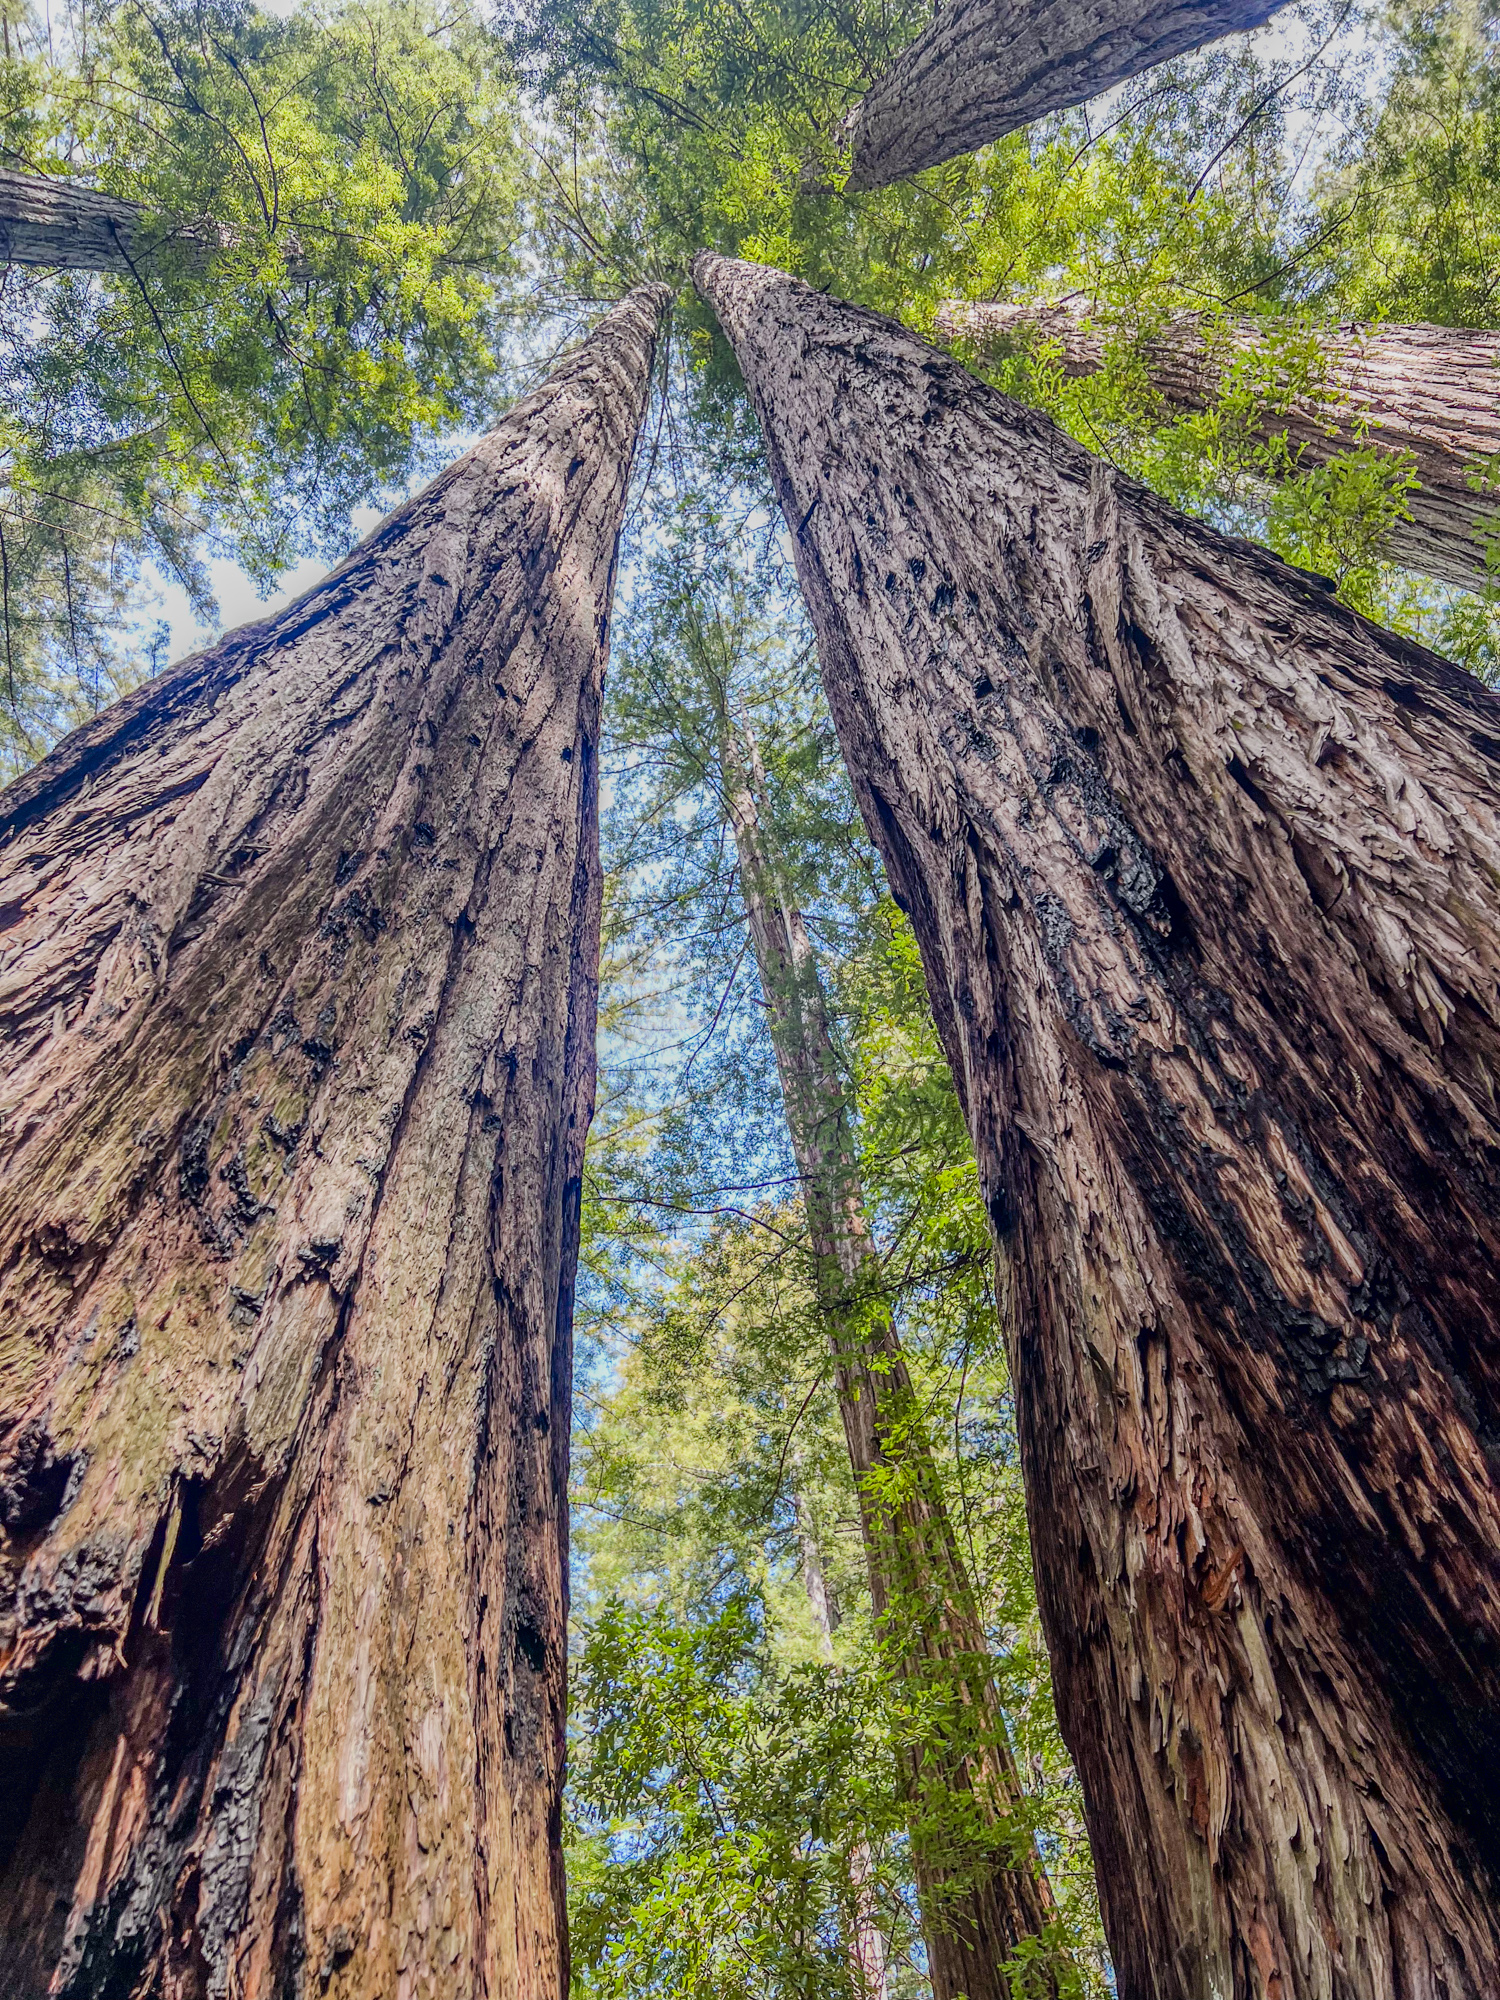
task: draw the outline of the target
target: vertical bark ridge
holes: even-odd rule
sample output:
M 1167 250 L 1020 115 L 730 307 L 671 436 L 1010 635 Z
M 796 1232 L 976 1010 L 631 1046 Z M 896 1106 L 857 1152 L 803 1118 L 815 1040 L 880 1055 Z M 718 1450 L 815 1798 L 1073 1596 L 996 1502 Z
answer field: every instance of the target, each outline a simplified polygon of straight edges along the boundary
M 763 268 L 702 256 L 694 275 L 734 346 L 760 413 L 838 728 L 867 821 L 918 932 L 937 1019 L 964 1099 L 992 1221 L 1013 1363 L 1038 1577 L 1062 1723 L 1082 1775 L 1112 1954 L 1126 1999 L 1479 1996 L 1500 1988 L 1500 1518 L 1496 1269 L 1500 1182 L 1500 703 L 1456 668 L 1348 613 L 1303 574 L 1181 517 L 902 329 Z
M 1260 26 L 1285 0 L 1089 0 L 1049 0 L 1035 7 L 1014 0 L 953 0 L 897 58 L 856 105 L 845 126 L 853 150 L 847 190 L 869 190 L 970 152 L 1050 113 L 1077 105 L 1154 66 L 1225 36 Z
M 1294 392 L 1269 381 L 1255 427 L 1261 437 L 1285 433 L 1305 466 L 1323 465 L 1337 454 L 1368 445 L 1408 456 L 1420 484 L 1406 497 L 1408 518 L 1394 523 L 1388 543 L 1394 560 L 1441 581 L 1472 589 L 1488 579 L 1487 549 L 1500 533 L 1500 332 L 1421 325 L 1401 326 L 1344 322 L 1309 336 L 1318 346 L 1308 385 Z M 1276 320 L 1236 317 L 1224 322 L 1189 313 L 1175 318 L 1145 345 L 1152 386 L 1169 407 L 1194 412 L 1217 403 L 1235 359 L 1273 348 L 1280 329 Z M 937 329 L 945 340 L 964 339 L 981 355 L 999 353 L 1010 340 L 1041 337 L 1060 346 L 1064 370 L 1075 377 L 1093 373 L 1104 363 L 1104 335 L 1067 306 L 1014 306 L 952 300 L 938 308 Z
M 965 1716 L 964 1735 L 911 1746 L 901 1775 L 914 1811 L 913 1844 L 932 1982 L 937 2000 L 1013 2000 L 1007 1963 L 1027 1941 L 1043 1941 L 1026 1990 L 1039 1996 L 1057 1990 L 1045 1958 L 1056 1905 L 1023 1820 L 1024 1795 L 989 1666 L 988 1643 L 920 1416 L 896 1328 L 882 1301 L 879 1260 L 868 1224 L 842 1077 L 827 1018 L 824 990 L 805 919 L 785 889 L 762 827 L 763 776 L 754 737 L 723 714 L 719 763 L 754 949 L 811 1238 L 818 1298 L 836 1358 L 836 1387 L 856 1488 L 875 1618 L 903 1653 L 903 1672 L 914 1693 L 956 1703 Z M 978 1856 L 924 1827 L 937 1791 L 971 1799 L 1000 1852 Z M 907 1489 L 897 1505 L 876 1495 L 875 1482 L 894 1468 Z
M 568 1346 L 581 1155 L 592 1105 L 598 916 L 596 742 L 616 544 L 665 290 L 635 292 L 489 436 L 380 528 L 314 592 L 107 710 L 0 797 L 0 1135 L 0 1491 L 5 1593 L 0 1632 L 0 1915 L 17 1995 L 367 1996 L 560 2000 L 567 1978 L 559 1841 L 565 1651 Z

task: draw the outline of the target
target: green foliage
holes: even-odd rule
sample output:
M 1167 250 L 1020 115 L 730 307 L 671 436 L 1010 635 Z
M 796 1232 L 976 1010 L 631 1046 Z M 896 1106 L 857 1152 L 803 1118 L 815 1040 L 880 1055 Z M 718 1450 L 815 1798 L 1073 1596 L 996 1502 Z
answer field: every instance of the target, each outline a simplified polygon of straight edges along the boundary
M 208 611 L 204 544 L 230 552 L 265 582 L 309 550 L 333 556 L 349 545 L 351 508 L 404 483 L 445 433 L 482 422 L 497 406 L 500 345 L 514 301 L 525 187 L 514 94 L 497 48 L 474 14 L 414 0 L 360 0 L 279 20 L 239 0 L 131 0 L 45 24 L 29 11 L 15 23 L 0 74 L 0 164 L 70 178 L 144 204 L 152 219 L 128 274 L 102 276 L 9 269 L 0 281 L 0 368 L 7 413 L 0 435 L 0 515 L 9 573 L 5 704 L 14 757 L 33 755 L 80 707 L 76 687 L 118 689 L 131 675 L 117 638 L 119 604 L 151 557 Z
M 1391 528 L 1405 516 L 1405 496 L 1417 482 L 1410 456 L 1373 443 L 1361 443 L 1320 464 L 1310 462 L 1296 431 L 1278 426 L 1293 410 L 1337 405 L 1316 323 L 1304 315 L 1285 315 L 1267 323 L 1255 347 L 1221 348 L 1222 382 L 1214 403 L 1204 411 L 1182 414 L 1140 434 L 1130 467 L 1176 504 L 1265 541 L 1288 560 L 1331 579 L 1345 603 L 1377 619 L 1390 608 L 1387 544 Z
M 925 26 L 931 10 L 912 5 L 863 9 L 828 0 L 550 0 L 516 25 L 513 44 L 533 85 L 548 95 L 559 124 L 558 162 L 584 152 L 609 178 L 580 186 L 553 248 L 600 284 L 643 270 L 677 276 L 702 245 L 772 263 L 921 326 L 941 297 L 1024 294 L 1042 283 L 1132 297 L 1180 290 L 1202 304 L 1212 289 L 1258 290 L 1273 280 L 1305 215 L 1291 195 L 1296 167 L 1279 144 L 1288 107 L 1328 100 L 1342 88 L 1328 65 L 1306 82 L 1293 59 L 1267 64 L 1236 48 L 1153 71 L 1100 130 L 1081 112 L 1012 136 L 974 156 L 857 199 L 843 194 L 842 118 L 894 52 Z
M 1397 6 L 1375 23 L 1341 5 L 1304 7 L 1298 46 L 1272 58 L 1235 43 L 1151 72 L 1127 88 L 1107 118 L 1087 108 L 1010 136 L 976 155 L 855 200 L 843 194 L 840 124 L 849 106 L 926 16 L 808 0 L 550 0 L 513 38 L 530 77 L 551 96 L 564 151 L 587 154 L 595 171 L 558 206 L 548 246 L 579 289 L 607 288 L 646 271 L 678 280 L 700 245 L 771 262 L 928 332 L 943 298 L 1083 299 L 1110 333 L 1103 370 L 1070 382 L 1043 349 L 992 371 L 1001 386 L 1049 412 L 1083 443 L 1190 509 L 1332 579 L 1344 602 L 1399 630 L 1457 648 L 1465 664 L 1487 673 L 1497 612 L 1486 598 L 1469 607 L 1392 567 L 1389 539 L 1413 480 L 1409 462 L 1371 442 L 1314 466 L 1271 418 L 1321 374 L 1317 335 L 1330 319 L 1385 314 L 1492 325 L 1500 150 L 1492 0 Z M 1216 405 L 1198 417 L 1167 410 L 1149 388 L 1144 347 L 1174 312 L 1268 315 L 1266 357 L 1231 365 Z M 700 307 L 685 299 L 690 343 L 706 369 L 695 390 L 721 404 L 734 369 Z
M 593 1814 L 593 1833 L 575 1827 L 570 1853 L 574 1902 L 573 1942 L 584 1992 L 605 1996 L 645 1993 L 689 2000 L 756 1995 L 846 1995 L 859 2000 L 846 1940 L 874 1899 L 908 1975 L 894 1987 L 911 1986 L 911 1916 L 890 1876 L 903 1839 L 888 1777 L 891 1751 L 872 1675 L 809 1662 L 778 1667 L 766 1637 L 762 1606 L 734 1597 L 721 1610 L 685 1626 L 664 1613 L 606 1605 L 590 1632 L 574 1697 L 587 1724 L 587 1759 L 575 1782 L 578 1799 Z M 862 1878 L 872 1885 L 862 1905 L 856 1885 Z
M 1385 13 L 1382 55 L 1390 70 L 1385 93 L 1354 122 L 1320 196 L 1328 218 L 1345 217 L 1330 253 L 1342 308 L 1351 315 L 1457 326 L 1495 327 L 1500 296 L 1500 7 L 1486 0 L 1392 0 Z
M 1040 1842 L 1063 1909 L 1046 1953 L 1083 1992 L 1102 1991 L 1098 1924 L 1075 1780 L 1058 1733 L 1037 1614 L 1004 1350 L 995 1316 L 988 1228 L 959 1107 L 935 1038 L 911 931 L 884 893 L 832 745 L 798 606 L 786 593 L 782 553 L 754 493 L 714 501 L 678 467 L 684 485 L 646 522 L 616 635 L 607 766 L 609 893 L 604 1092 L 587 1168 L 582 1332 L 586 1410 L 576 1442 L 574 1520 L 582 1667 L 576 1706 L 575 1913 L 583 1991 L 776 1992 L 849 1989 L 852 1884 L 861 1868 L 891 1960 L 894 1992 L 921 1988 L 912 1853 L 942 1865 L 944 1889 L 928 1898 L 929 1921 L 984 1868 Z M 994 1652 L 914 1675 L 915 1638 L 934 1616 L 926 1594 L 898 1586 L 878 1629 L 872 1621 L 859 1511 L 832 1379 L 832 1354 L 752 968 L 716 760 L 726 713 L 754 734 L 765 764 L 766 839 L 815 933 L 857 1123 L 860 1171 L 879 1251 L 877 1291 L 861 1305 L 898 1323 L 914 1387 L 866 1500 L 899 1503 L 913 1474 L 902 1434 L 933 1449 Z M 962 1689 L 977 1674 L 993 1678 L 1026 1789 L 1024 1808 L 996 1828 L 951 1778 L 954 1762 L 985 1755 L 987 1721 Z M 833 1635 L 822 1632 L 808 1593 L 814 1577 L 825 1591 Z M 1017 2000 L 1043 1968 L 1016 1964 Z
M 950 1895 L 995 1851 L 997 1837 L 976 1818 L 971 1796 L 929 1783 L 914 1814 L 897 1766 L 942 1742 L 983 1748 L 953 1677 L 905 1672 L 906 1634 L 931 1608 L 898 1598 L 880 1633 L 872 1629 L 856 1502 L 830 1382 L 825 1328 L 812 1300 L 798 1204 L 782 1201 L 718 1219 L 706 1238 L 662 1240 L 626 1311 L 617 1293 L 590 1332 L 613 1341 L 613 1363 L 579 1434 L 574 1490 L 576 1579 L 584 1650 L 574 1706 L 576 1836 L 588 1859 L 572 1878 L 582 1991 L 804 1991 L 811 1975 L 843 1991 L 849 1974 L 833 1955 L 849 1924 L 850 1832 L 863 1835 L 897 1991 L 910 1990 L 921 1969 L 911 1874 L 911 1836 L 948 1866 Z M 925 1430 L 934 1440 L 995 1649 L 989 1661 L 1028 1794 L 1026 1812 L 998 1835 L 1002 1847 L 1037 1834 L 1063 1908 L 1058 1937 L 1084 1993 L 1098 1991 L 1098 1924 L 1075 1780 L 1057 1729 L 1037 1617 L 1005 1359 L 995 1322 L 983 1215 L 952 1089 L 931 1041 L 905 922 L 883 903 L 863 959 L 871 1118 L 863 1166 L 878 1191 L 886 1303 L 898 1312 Z M 806 1598 L 808 1548 L 814 1548 L 838 1622 L 828 1660 Z M 717 1625 L 727 1606 L 754 1645 L 721 1647 Z M 590 1173 L 609 1186 L 608 1138 Z M 699 1748 L 700 1733 L 723 1745 L 722 1767 Z
M 1360 422 L 1347 423 L 1357 441 L 1317 463 L 1305 444 L 1311 410 L 1333 413 L 1348 399 L 1330 378 L 1318 315 L 1305 309 L 1264 319 L 1254 346 L 1231 341 L 1228 325 L 1216 336 L 1212 317 L 1204 319 L 1205 348 L 1220 370 L 1217 395 L 1200 411 L 1168 407 L 1152 385 L 1149 344 L 1161 330 L 1161 315 L 1093 323 L 1103 349 L 1103 365 L 1092 375 L 1069 377 L 1059 345 L 1049 338 L 1016 336 L 1002 353 L 964 357 L 1005 391 L 1049 412 L 1065 429 L 1180 507 L 1229 532 L 1260 541 L 1288 560 L 1329 579 L 1343 602 L 1379 623 L 1423 641 L 1489 680 L 1500 623 L 1500 591 L 1493 585 L 1467 592 L 1431 583 L 1394 565 L 1390 552 L 1391 531 L 1407 514 L 1407 497 L 1418 483 L 1411 455 L 1378 442 Z M 1482 471 L 1473 478 L 1477 490 L 1488 490 Z
M 1119 94 L 874 195 L 847 196 L 840 125 L 852 102 L 931 14 L 924 0 L 539 0 L 497 31 L 462 0 L 331 0 L 278 20 L 238 0 L 131 0 L 47 18 L 28 0 L 1 0 L 0 164 L 74 178 L 145 204 L 160 242 L 133 274 L 0 277 L 1 776 L 129 684 L 146 663 L 123 642 L 148 562 L 178 578 L 207 612 L 206 553 L 229 551 L 264 581 L 300 554 L 343 549 L 351 508 L 401 486 L 497 409 L 522 353 L 645 275 L 683 287 L 660 459 L 622 575 L 605 750 L 604 1078 L 586 1174 L 574 1497 L 577 1666 L 569 1850 L 579 1992 L 700 2000 L 856 1993 L 849 1945 L 861 1924 L 880 1932 L 895 2000 L 926 1990 L 913 1856 L 942 1856 L 948 1892 L 1035 1840 L 1059 1900 L 1057 1932 L 1038 1947 L 1089 2000 L 1108 1990 L 1078 1785 L 1056 1721 L 1031 1565 L 1006 1346 L 994 1309 L 989 1225 L 910 929 L 890 900 L 845 779 L 742 384 L 684 273 L 702 245 L 774 263 L 931 334 L 944 299 L 1074 300 L 1104 331 L 1104 367 L 1074 379 L 1044 341 L 986 362 L 992 380 L 1182 506 L 1330 577 L 1345 600 L 1500 681 L 1500 611 L 1493 596 L 1437 589 L 1392 568 L 1385 550 L 1412 468 L 1367 441 L 1315 468 L 1280 417 L 1327 389 L 1319 330 L 1334 318 L 1384 315 L 1493 326 L 1500 245 L 1495 0 L 1400 1 L 1368 32 L 1344 7 L 1306 6 L 1290 51 L 1236 41 L 1146 75 Z M 913 1383 L 869 1492 L 855 1492 L 717 760 L 726 722 L 753 735 L 765 768 L 767 835 L 820 963 L 878 1259 L 861 1311 L 897 1325 Z M 929 1603 L 899 1588 L 878 1628 L 872 1614 L 860 1510 L 907 1496 L 918 1439 L 930 1451 L 973 1587 L 1023 1807 L 996 1828 L 950 1780 L 955 1756 L 979 1762 L 992 1722 L 958 1697 L 963 1672 L 909 1672 Z M 1185 416 L 1152 390 L 1148 345 L 1179 312 L 1263 318 L 1268 336 L 1253 352 L 1228 348 L 1214 406 Z M 212 256 L 172 242 L 184 224 L 211 225 Z M 1012 1966 L 1018 2000 L 1040 1966 Z

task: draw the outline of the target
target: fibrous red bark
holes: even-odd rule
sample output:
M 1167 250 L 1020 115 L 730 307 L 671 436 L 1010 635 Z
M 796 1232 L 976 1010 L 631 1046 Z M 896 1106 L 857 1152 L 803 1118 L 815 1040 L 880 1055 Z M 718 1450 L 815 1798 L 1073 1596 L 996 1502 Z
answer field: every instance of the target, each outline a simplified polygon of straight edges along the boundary
M 1286 0 L 1047 0 L 1032 6 L 1017 0 L 952 0 L 858 102 L 846 123 L 853 159 L 846 186 L 849 191 L 873 189 L 974 150 L 1049 113 L 1080 104 L 1147 69 L 1230 34 L 1260 26 Z
M 0 1170 L 0 1497 L 6 1590 L 0 1636 L 0 1918 L 7 1994 L 264 2000 L 306 1990 L 340 2000 L 560 1999 L 567 1987 L 558 1821 L 563 1747 L 570 1307 L 583 1143 L 592 1106 L 598 907 L 595 746 L 616 542 L 664 292 L 637 292 L 499 426 L 308 595 L 110 708 L 0 797 L 0 1022 L 6 1054 Z
M 1428 326 L 1342 323 L 1306 336 L 1273 320 L 1238 317 L 1223 321 L 1192 314 L 1174 318 L 1145 344 L 1152 386 L 1168 406 L 1195 412 L 1218 402 L 1232 364 L 1244 357 L 1267 356 L 1274 379 L 1278 339 L 1285 339 L 1307 383 L 1255 383 L 1262 406 L 1253 423 L 1260 437 L 1286 434 L 1299 464 L 1323 465 L 1337 454 L 1368 445 L 1407 456 L 1419 483 L 1406 497 L 1408 519 L 1394 523 L 1389 544 L 1392 558 L 1419 572 L 1470 589 L 1488 579 L 1488 546 L 1500 539 L 1500 332 Z M 937 330 L 946 339 L 964 339 L 982 356 L 1014 340 L 1043 338 L 1060 349 L 1064 370 L 1075 377 L 1093 373 L 1104 363 L 1104 334 L 1065 305 L 1024 306 L 948 301 L 937 312 Z
M 1494 1281 L 1500 1238 L 1500 703 L 1460 670 L 1348 613 L 1310 578 L 1181 516 L 903 330 L 763 268 L 701 257 L 694 273 L 737 351 L 765 430 L 839 732 L 868 824 L 920 939 L 935 1011 L 963 1096 L 995 1231 L 1041 1594 L 1061 1722 L 1080 1767 L 1112 1952 L 1124 2000 L 1478 1998 L 1500 1988 L 1500 1309 Z
M 896 1653 L 913 1706 L 931 1717 L 930 1735 L 906 1753 L 901 1776 L 912 1811 L 912 1844 L 934 2000 L 1014 2000 L 1013 1971 L 1018 1947 L 1033 1953 L 1025 1991 L 1037 2000 L 1057 1990 L 1048 1932 L 1056 1914 L 1050 1886 L 1024 1820 L 1024 1795 L 994 1684 L 988 1645 L 894 1322 L 883 1300 L 879 1258 L 867 1217 L 844 1088 L 827 1016 L 822 981 L 804 916 L 783 888 L 762 821 L 763 780 L 753 739 L 723 715 L 719 762 L 724 800 L 734 836 L 742 891 L 807 1219 L 817 1296 L 834 1354 L 838 1401 L 856 1488 L 875 1619 Z M 954 1838 L 942 1821 L 967 1802 L 976 1822 Z M 892 1502 L 878 1490 L 895 1468 L 901 1499 Z M 861 1950 L 867 1992 L 872 1991 L 873 1946 Z

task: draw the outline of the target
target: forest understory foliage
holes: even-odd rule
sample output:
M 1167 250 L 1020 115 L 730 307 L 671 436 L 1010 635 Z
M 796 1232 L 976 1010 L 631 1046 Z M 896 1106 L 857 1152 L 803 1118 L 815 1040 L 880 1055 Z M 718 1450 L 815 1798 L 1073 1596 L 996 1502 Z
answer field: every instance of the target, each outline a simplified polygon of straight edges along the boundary
M 229 558 L 265 590 L 298 559 L 346 555 L 359 509 L 388 507 L 494 423 L 619 299 L 648 282 L 673 291 L 618 550 L 602 721 L 581 786 L 597 781 L 603 896 L 598 1098 L 581 1181 L 573 1423 L 566 1854 L 573 1990 L 583 1999 L 1101 2000 L 1116 1990 L 1089 1835 L 1085 1745 L 1063 1739 L 1039 1606 L 1013 1368 L 1023 1329 L 996 1306 L 996 1228 L 910 915 L 897 904 L 841 756 L 795 562 L 808 520 L 783 520 L 754 408 L 725 334 L 688 276 L 700 250 L 770 266 L 909 327 L 1118 473 L 1213 528 L 1275 552 L 1313 592 L 1500 685 L 1500 460 L 1420 376 L 1366 397 L 1340 358 L 1345 329 L 1435 328 L 1500 347 L 1500 7 L 1495 0 L 1301 0 L 1256 32 L 1181 55 L 942 164 L 865 191 L 849 185 L 851 113 L 934 16 L 910 0 L 307 0 L 271 14 L 241 0 L 0 0 L 0 173 L 92 189 L 138 208 L 114 269 L 0 261 L 0 779 L 11 781 L 166 665 L 150 626 L 166 586 L 211 625 L 210 562 Z M 1225 1991 L 1251 1998 L 1426 1993 L 1416 1972 L 1339 1971 L 1336 1944 L 1261 1963 L 1251 1918 Z M 1422 566 L 1425 490 L 1462 494 L 1457 558 Z M 340 1997 L 356 1959 L 335 1938 L 306 1963 L 307 1990 Z M 786 1024 L 815 1021 L 803 1046 L 821 1106 L 799 1127 Z M 1162 358 L 1189 326 L 1199 354 L 1190 394 Z M 986 1897 L 1014 1892 L 1010 1935 L 985 1932 Z M 18 1449 L 9 1396 L 0 1430 L 0 1498 Z M 0 1508 L 23 1565 L 41 1523 Z M 820 1185 L 807 1137 L 838 1132 Z M 102 1991 L 76 1950 L 67 1994 Z

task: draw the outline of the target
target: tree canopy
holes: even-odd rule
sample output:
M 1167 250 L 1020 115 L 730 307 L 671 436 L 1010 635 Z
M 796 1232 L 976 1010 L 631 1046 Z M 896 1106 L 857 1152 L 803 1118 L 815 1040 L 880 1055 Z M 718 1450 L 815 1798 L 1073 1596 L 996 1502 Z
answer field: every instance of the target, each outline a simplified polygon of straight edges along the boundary
M 5 391 L 0 529 L 5 534 L 5 704 L 12 768 L 125 684 L 134 666 L 117 624 L 145 560 L 178 578 L 206 611 L 205 551 L 227 551 L 264 583 L 305 553 L 338 556 L 351 542 L 350 509 L 401 489 L 455 434 L 478 430 L 501 406 L 524 248 L 525 179 L 517 100 L 501 50 L 472 12 L 366 3 L 279 18 L 231 0 L 226 4 L 127 5 L 47 19 L 29 9 L 10 22 L 0 81 L 0 164 L 30 174 L 67 178 L 143 204 L 149 221 L 124 272 L 101 274 L 11 266 L 3 276 L 0 355 Z
M 1345 321 L 1500 326 L 1500 0 L 1395 0 L 1364 14 L 1342 0 L 1304 0 L 1264 31 L 1152 69 L 1102 98 L 869 193 L 848 190 L 847 114 L 932 15 L 907 0 L 317 0 L 272 15 L 245 0 L 1 0 L 0 167 L 131 200 L 144 214 L 122 270 L 0 269 L 0 776 L 9 778 L 157 666 L 135 628 L 163 576 L 211 618 L 208 558 L 228 554 L 266 590 L 299 557 L 340 558 L 357 509 L 387 504 L 505 410 L 540 358 L 644 278 L 672 284 L 678 305 L 636 477 L 616 606 L 601 792 L 606 889 L 600 1101 L 584 1181 L 575 1470 L 571 1890 L 578 1992 L 714 2000 L 866 1993 L 850 1939 L 878 1927 L 891 1997 L 930 1991 L 912 1812 L 897 1771 L 958 1721 L 899 1673 L 903 1610 L 875 1617 L 830 1356 L 720 766 L 723 719 L 752 730 L 763 764 L 769 842 L 813 939 L 877 1254 L 879 1306 L 897 1328 L 972 1581 L 1025 1806 L 999 1837 L 1041 1855 L 1057 1901 L 1055 1934 L 1009 1967 L 1016 1995 L 1111 1991 L 1079 1782 L 1058 1727 L 1039 1618 L 991 1236 L 959 1097 L 935 1032 L 913 930 L 892 899 L 844 772 L 744 382 L 686 273 L 701 248 L 767 263 L 903 322 L 1177 505 L 1324 578 L 1342 603 L 1500 683 L 1500 571 L 1464 590 L 1401 567 L 1392 542 L 1418 474 L 1373 431 L 1312 459 L 1288 413 L 1328 381 L 1328 330 Z M 1264 339 L 1230 352 L 1202 408 L 1170 402 L 1152 379 L 1151 343 L 1181 315 L 1264 325 Z M 995 347 L 966 337 L 951 304 L 1065 305 L 1097 342 L 1099 366 L 1075 372 L 1043 325 Z M 923 1804 L 961 1879 L 997 1837 L 933 1791 Z M 1470 469 L 1475 493 L 1500 495 L 1495 464 Z

